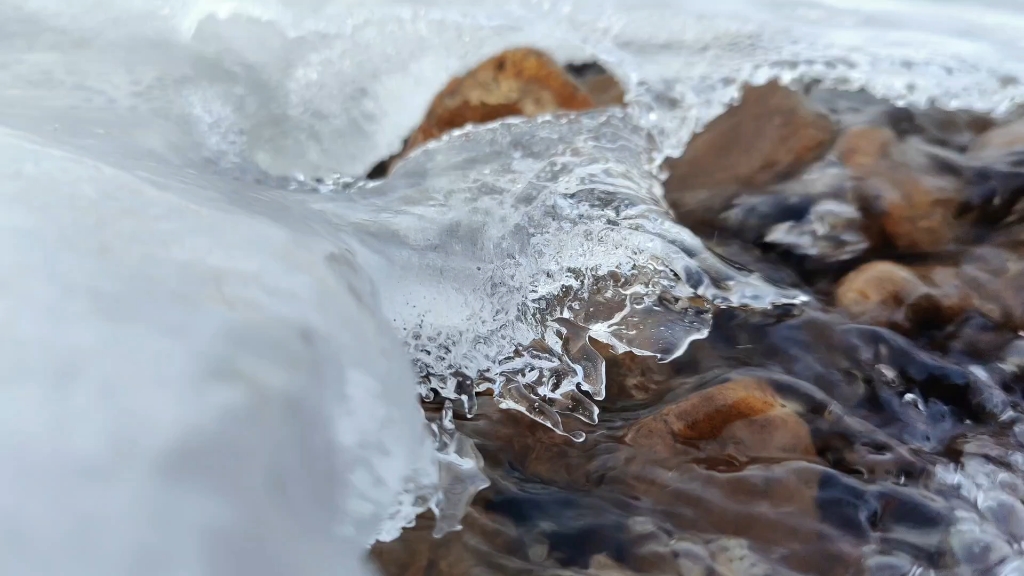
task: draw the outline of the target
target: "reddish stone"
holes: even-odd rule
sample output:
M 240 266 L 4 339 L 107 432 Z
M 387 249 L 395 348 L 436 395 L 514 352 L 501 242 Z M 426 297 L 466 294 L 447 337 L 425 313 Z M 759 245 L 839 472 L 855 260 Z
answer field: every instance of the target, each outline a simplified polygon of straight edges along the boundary
M 943 178 L 918 172 L 894 162 L 881 162 L 873 167 L 864 169 L 858 194 L 865 216 L 881 235 L 875 242 L 886 243 L 903 252 L 918 253 L 939 251 L 949 246 L 956 236 L 957 228 L 955 217 L 960 195 L 955 183 Z
M 972 298 L 960 282 L 955 268 L 945 267 L 923 267 L 914 269 L 888 261 L 875 261 L 863 265 L 847 275 L 837 285 L 835 294 L 836 304 L 857 322 L 888 327 L 901 332 L 908 332 L 923 323 L 944 324 L 951 322 L 972 305 Z
M 1024 149 L 1024 118 L 991 129 L 983 133 L 972 142 L 968 150 L 968 155 L 975 157 L 990 157 L 1017 150 Z
M 788 410 L 772 388 L 765 382 L 751 378 L 738 378 L 693 394 L 674 404 L 633 424 L 623 438 L 628 444 L 656 454 L 671 454 L 677 450 L 676 443 L 711 441 L 712 452 L 726 451 L 746 456 L 774 456 L 785 454 L 812 456 L 814 451 L 808 428 L 801 418 Z
M 463 76 L 455 78 L 435 97 L 423 121 L 410 137 L 402 153 L 403 156 L 424 143 L 452 130 L 470 123 L 483 123 L 514 115 L 532 116 L 563 110 L 586 110 L 596 107 L 594 99 L 557 63 L 543 52 L 529 48 L 518 48 L 505 51 L 485 61 Z
M 898 144 L 898 139 L 895 133 L 888 128 L 883 127 L 863 126 L 849 129 L 839 137 L 833 149 L 835 156 L 849 169 L 855 173 L 861 173 L 866 170 L 874 167 L 881 162 L 890 158 L 893 148 Z
M 682 157 L 667 161 L 666 166 L 670 174 L 665 184 L 666 198 L 678 217 L 686 222 L 689 210 L 707 210 L 708 203 L 714 205 L 716 214 L 731 198 L 737 190 L 762 188 L 794 176 L 824 155 L 834 140 L 835 128 L 828 116 L 812 107 L 803 96 L 775 82 L 766 85 L 746 88 L 739 103 L 714 120 L 690 141 Z

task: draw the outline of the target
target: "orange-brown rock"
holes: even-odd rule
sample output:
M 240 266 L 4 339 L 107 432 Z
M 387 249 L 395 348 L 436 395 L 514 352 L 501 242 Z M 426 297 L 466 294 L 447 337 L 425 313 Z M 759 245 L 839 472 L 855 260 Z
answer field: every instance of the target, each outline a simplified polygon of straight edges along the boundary
M 718 450 L 725 453 L 749 456 L 768 456 L 773 457 L 788 456 L 812 457 L 816 454 L 808 426 L 800 416 L 788 409 L 780 409 L 762 415 L 737 421 L 726 427 L 716 442 Z
M 991 129 L 983 133 L 972 142 L 968 150 L 968 155 L 975 157 L 989 157 L 1016 150 L 1024 149 L 1024 118 Z
M 605 403 L 619 404 L 631 401 L 646 401 L 662 395 L 670 389 L 673 370 L 670 364 L 657 362 L 656 358 L 648 356 L 641 356 L 628 352 L 615 355 L 610 346 L 593 340 L 592 345 L 605 358 L 606 390 Z
M 787 408 L 770 385 L 760 379 L 738 378 L 698 392 L 674 404 L 633 424 L 623 438 L 628 444 L 652 453 L 669 454 L 676 450 L 675 443 L 707 443 L 712 452 L 728 452 L 746 456 L 815 455 L 808 427 L 800 417 Z
M 895 133 L 889 128 L 872 126 L 861 126 L 848 129 L 838 138 L 833 149 L 835 155 L 852 173 L 861 174 L 874 167 L 881 162 L 890 158 L 894 147 L 898 144 L 898 139 Z
M 979 135 L 992 129 L 996 124 L 995 120 L 989 115 L 967 110 L 949 110 L 934 107 L 925 109 L 913 111 L 913 127 L 907 132 L 917 135 L 932 143 L 943 147 L 961 152 L 966 151 Z
M 624 105 L 625 99 L 625 93 L 623 88 L 616 78 L 603 66 L 596 62 L 587 62 L 585 63 L 574 63 L 566 64 L 565 69 L 587 92 L 593 99 L 596 105 L 604 107 Z
M 579 81 L 582 86 L 591 97 L 596 105 L 602 107 L 623 105 L 625 101 L 625 94 L 621 85 L 615 77 L 607 73 L 583 77 Z
M 478 397 L 478 413 L 472 419 L 460 422 L 460 431 L 474 440 L 485 458 L 492 457 L 499 458 L 530 476 L 542 479 L 547 484 L 556 486 L 577 487 L 587 484 L 588 465 L 592 463 L 593 455 L 585 451 L 599 442 L 590 434 L 584 442 L 578 443 L 565 436 L 557 434 L 549 428 L 517 411 L 499 408 L 493 397 Z M 576 426 L 581 426 L 572 418 L 563 418 L 563 424 L 569 432 Z M 592 429 L 584 428 L 585 432 L 592 433 Z
M 440 538 L 433 537 L 433 517 L 426 513 L 419 517 L 415 526 L 404 530 L 397 540 L 389 542 L 376 542 L 371 549 L 371 558 L 383 576 L 463 576 L 483 569 L 488 563 L 505 555 L 523 555 L 521 538 L 516 534 L 514 526 L 505 518 L 471 508 L 463 519 L 464 530 L 449 533 Z
M 882 326 L 905 332 L 922 323 L 948 323 L 970 306 L 970 297 L 965 293 L 955 275 L 948 275 L 949 268 L 935 268 L 923 271 L 925 278 L 918 271 L 890 261 L 875 261 L 863 265 L 847 275 L 837 285 L 835 293 L 836 305 L 856 321 L 861 323 Z M 925 280 L 940 280 L 934 284 Z
M 876 244 L 888 244 L 902 252 L 915 253 L 935 252 L 946 248 L 956 238 L 957 226 L 955 214 L 960 201 L 957 183 L 939 176 L 918 172 L 898 163 L 884 161 L 862 170 L 858 197 L 865 217 L 874 230 L 869 230 L 869 236 L 873 236 Z
M 684 220 L 688 211 L 706 209 L 705 203 L 717 203 L 714 211 L 720 210 L 737 190 L 762 188 L 793 176 L 820 158 L 827 152 L 835 137 L 835 128 L 828 116 L 812 107 L 804 97 L 776 82 L 746 89 L 740 102 L 707 125 L 705 129 L 691 139 L 682 157 L 665 163 L 670 175 L 665 184 L 666 196 L 676 215 Z
M 852 561 L 859 552 L 838 537 L 822 522 L 817 500 L 822 473 L 827 473 L 827 468 L 802 460 L 751 465 L 725 472 L 683 462 L 673 462 L 671 466 L 651 466 L 640 460 L 626 462 L 606 475 L 604 485 L 641 498 L 649 505 L 664 512 L 676 526 L 685 526 L 689 532 L 741 537 L 758 546 L 779 547 L 791 552 L 784 562 L 788 568 L 811 574 L 849 574 L 847 567 L 828 568 L 829 561 L 837 559 Z
M 947 267 L 931 269 L 928 272 L 933 282 L 940 286 L 955 283 L 964 291 L 967 305 L 1003 325 L 1014 330 L 1024 330 L 1024 258 L 1016 252 L 989 246 L 981 246 L 970 250 L 964 254 L 958 267 L 954 269 Z
M 483 123 L 514 115 L 531 116 L 563 110 L 587 110 L 595 107 L 595 101 L 558 63 L 541 51 L 529 48 L 516 48 L 501 53 L 485 61 L 462 77 L 454 78 L 433 100 L 424 120 L 408 139 L 402 155 L 447 132 L 471 123 Z
M 635 573 L 616 562 L 606 554 L 591 556 L 589 568 L 587 574 L 595 576 L 631 576 Z
M 926 325 L 948 324 L 969 310 L 976 311 L 1005 327 L 1016 330 L 1024 327 L 1024 276 L 1024 258 L 1011 251 L 989 246 L 981 246 L 965 252 L 958 263 L 909 267 L 887 261 L 870 262 L 851 272 L 836 285 L 835 303 L 857 322 L 888 327 L 903 332 Z

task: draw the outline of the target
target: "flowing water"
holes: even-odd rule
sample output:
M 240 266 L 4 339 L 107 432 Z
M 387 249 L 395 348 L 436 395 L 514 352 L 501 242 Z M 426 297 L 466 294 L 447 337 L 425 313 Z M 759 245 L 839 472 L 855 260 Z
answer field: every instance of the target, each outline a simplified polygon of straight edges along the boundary
M 1023 98 L 1024 12 L 1007 2 L 687 1 L 650 0 L 417 2 L 152 0 L 0 0 L 0 235 L 2 343 L 0 569 L 3 574 L 372 574 L 364 552 L 375 539 L 392 545 L 420 511 L 434 509 L 438 542 L 450 541 L 476 491 L 491 485 L 460 534 L 479 533 L 482 514 L 511 522 L 526 541 L 540 541 L 567 571 L 605 553 L 643 572 L 644 546 L 670 548 L 672 562 L 729 557 L 739 573 L 927 574 L 1024 574 L 1024 432 L 1010 398 L 983 392 L 1016 381 L 1015 363 L 1003 353 L 937 356 L 887 331 L 844 324 L 813 293 L 728 265 L 671 218 L 662 195 L 659 165 L 736 98 L 743 84 L 770 80 L 868 92 L 895 102 L 1008 114 Z M 836 443 L 827 468 L 815 462 L 726 463 L 622 451 L 615 434 L 638 416 L 741 368 L 774 382 L 802 404 L 813 427 Z M 359 175 L 397 150 L 447 79 L 502 49 L 523 44 L 544 49 L 563 61 L 600 61 L 626 85 L 627 109 L 514 120 L 458 131 L 417 151 L 383 182 L 365 182 Z M 663 361 L 659 391 L 630 405 L 604 401 L 619 367 L 594 347 Z M 540 560 L 490 542 L 470 556 L 497 573 L 538 573 Z M 869 406 L 857 400 L 866 388 L 878 390 Z

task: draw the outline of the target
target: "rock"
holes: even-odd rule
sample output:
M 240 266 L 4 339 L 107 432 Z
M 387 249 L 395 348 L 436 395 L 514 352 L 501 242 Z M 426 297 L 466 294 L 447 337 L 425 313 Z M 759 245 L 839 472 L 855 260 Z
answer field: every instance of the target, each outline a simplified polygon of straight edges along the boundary
M 892 247 L 905 252 L 933 252 L 946 248 L 957 235 L 956 216 L 961 209 L 962 185 L 956 178 L 939 173 L 934 166 L 942 160 L 934 148 L 918 140 L 901 142 L 895 131 L 887 127 L 862 126 L 849 129 L 839 137 L 833 150 L 834 156 L 846 167 L 857 182 L 854 195 L 867 222 L 866 228 L 876 246 Z
M 898 138 L 892 130 L 886 127 L 862 126 L 846 130 L 837 140 L 833 149 L 835 156 L 853 173 L 863 173 L 885 160 L 891 158 L 893 149 L 898 143 Z
M 856 322 L 886 327 L 905 333 L 910 331 L 924 321 L 947 323 L 963 312 L 968 300 L 961 291 L 948 284 L 941 290 L 928 284 L 911 268 L 889 261 L 875 261 L 863 265 L 848 274 L 837 284 L 834 302 Z
M 928 271 L 934 282 L 957 282 L 963 287 L 967 306 L 980 312 L 1003 326 L 1016 330 L 1024 329 L 1024 291 L 1019 287 L 1024 286 L 1024 260 L 1019 253 L 991 246 L 980 246 L 963 253 L 958 268 L 936 268 Z
M 939 108 L 929 108 L 922 110 L 911 110 L 912 124 L 901 129 L 895 123 L 891 125 L 901 137 L 910 136 L 918 136 L 930 143 L 961 152 L 967 151 L 978 136 L 992 129 L 996 123 L 989 115 L 967 110 L 947 110 Z
M 596 445 L 598 441 L 590 435 L 584 442 L 578 443 L 563 435 L 556 434 L 549 428 L 517 411 L 498 408 L 493 396 L 480 396 L 478 400 L 477 416 L 460 423 L 459 431 L 473 439 L 484 458 L 490 463 L 502 462 L 530 476 L 542 479 L 547 485 L 573 487 L 587 484 L 588 465 L 592 463 L 593 454 L 587 454 L 585 450 Z M 562 421 L 569 431 L 574 424 L 573 418 Z
M 846 202 L 829 199 L 824 199 L 813 204 L 807 214 L 801 219 L 778 223 L 768 230 L 763 239 L 764 243 L 806 258 L 809 263 L 828 264 L 852 259 L 860 256 L 869 248 L 870 242 L 863 232 L 864 221 L 860 212 L 856 207 Z
M 677 540 L 673 546 L 673 553 L 676 558 L 678 566 L 682 576 L 709 576 L 714 575 L 714 565 L 709 552 L 704 545 L 684 540 Z
M 976 158 L 982 158 L 994 156 L 1024 148 L 1024 118 L 991 129 L 983 133 L 972 142 L 968 149 L 968 156 Z
M 586 574 L 591 574 L 595 576 L 630 576 L 634 573 L 615 561 L 606 554 L 594 555 L 590 560 L 589 569 Z
M 955 182 L 939 176 L 918 172 L 897 163 L 884 161 L 863 170 L 857 194 L 862 213 L 868 222 L 869 232 L 876 245 L 890 245 L 899 251 L 911 253 L 936 252 L 948 247 L 958 234 L 955 216 L 960 206 L 960 193 Z
M 819 84 L 806 87 L 804 91 L 806 96 L 815 106 L 828 114 L 836 125 L 844 129 L 852 127 L 869 125 L 880 126 L 888 125 L 884 119 L 886 110 L 892 108 L 892 104 L 885 100 L 878 98 L 864 90 L 850 91 L 823 87 Z
M 625 93 L 617 79 L 598 63 L 590 62 L 581 64 L 567 64 L 564 69 L 584 88 L 594 101 L 595 105 L 603 107 L 624 105 L 625 99 Z
M 550 57 L 541 51 L 529 48 L 516 48 L 501 53 L 485 61 L 463 76 L 455 78 L 435 97 L 421 125 L 412 133 L 401 155 L 405 155 L 422 144 L 452 130 L 470 123 L 483 123 L 514 115 L 532 116 L 563 110 L 586 110 L 596 107 L 594 99 Z
M 828 113 L 835 123 L 845 129 L 873 127 L 890 130 L 898 139 L 917 138 L 929 143 L 959 152 L 964 152 L 975 138 L 995 125 L 995 121 L 988 115 L 966 110 L 948 110 L 936 107 L 922 109 L 899 106 L 878 98 L 862 90 L 852 91 L 823 88 L 819 85 L 806 88 L 807 96 L 814 104 Z
M 627 522 L 627 530 L 629 534 L 629 546 L 623 555 L 625 566 L 634 571 L 641 574 L 650 574 L 673 575 L 679 573 L 679 564 L 676 550 L 674 546 L 676 538 L 675 531 L 670 527 L 662 528 L 655 519 L 648 517 L 632 517 Z
M 747 456 L 775 457 L 784 456 L 815 457 L 814 445 L 807 425 L 800 416 L 788 409 L 780 409 L 762 415 L 737 421 L 724 429 L 717 442 L 722 452 Z
M 921 557 L 941 548 L 954 518 L 953 506 L 941 497 L 888 482 L 869 483 L 850 475 L 829 471 L 822 474 L 818 489 L 818 505 L 823 521 L 848 536 L 865 543 L 879 537 L 895 548 L 914 552 Z
M 887 261 L 877 261 L 862 265 L 840 281 L 835 292 L 836 305 L 857 322 L 890 328 L 898 332 L 907 333 L 922 328 L 934 328 L 949 325 L 969 312 L 979 313 L 999 326 L 1014 330 L 1024 329 L 1024 297 L 1019 288 L 1024 282 L 1024 259 L 1012 252 L 994 247 L 982 246 L 966 251 L 960 258 L 959 264 L 921 265 L 912 268 Z
M 913 393 L 926 400 L 933 398 L 957 409 L 960 413 L 977 422 L 993 422 L 1009 408 L 1009 400 L 1005 392 L 991 379 L 980 377 L 969 368 L 954 363 L 922 349 L 909 339 L 893 331 L 875 326 L 849 324 L 838 327 L 838 332 L 842 335 L 837 350 L 846 359 L 848 369 L 864 374 L 872 374 L 876 390 L 887 395 Z M 879 390 L 879 384 L 883 384 L 887 387 Z
M 714 236 L 706 241 L 714 250 L 721 244 L 717 239 L 731 237 L 746 243 L 758 245 L 784 257 L 788 269 L 804 272 L 830 268 L 836 262 L 858 257 L 871 246 L 864 232 L 864 218 L 853 200 L 855 183 L 848 170 L 833 159 L 827 159 L 808 168 L 799 176 L 761 191 L 738 195 L 727 210 L 720 214 Z M 768 255 L 763 252 L 757 254 L 757 260 L 764 260 Z M 799 282 L 781 280 L 782 284 L 793 285 Z M 751 268 L 751 262 L 742 264 Z
M 432 535 L 433 519 L 429 514 L 421 515 L 417 520 L 416 526 L 404 529 L 398 539 L 390 542 L 375 542 L 371 548 L 370 555 L 383 576 L 461 576 L 475 573 L 492 561 L 504 558 L 525 556 L 527 552 L 523 542 L 511 522 L 498 515 L 486 513 L 472 507 L 464 519 L 465 529 L 437 538 Z
M 960 153 L 965 152 L 976 137 L 983 132 L 990 129 L 995 123 L 990 117 L 973 111 L 949 110 L 934 107 L 923 109 L 918 109 L 890 105 L 865 124 L 889 128 L 900 140 L 917 139 L 923 142 Z
M 759 548 L 779 551 L 770 558 L 778 573 L 786 574 L 785 568 L 811 574 L 849 574 L 846 570 L 835 570 L 833 565 L 838 561 L 848 567 L 859 552 L 833 528 L 822 523 L 817 501 L 818 487 L 827 468 L 803 461 L 748 465 L 725 472 L 673 460 L 670 466 L 644 466 L 644 460 L 627 462 L 606 475 L 604 487 L 613 486 L 632 495 L 670 521 L 673 526 L 685 526 L 688 533 L 728 536 L 747 540 Z M 704 562 L 698 557 L 688 564 L 700 566 Z
M 619 106 L 625 104 L 625 94 L 623 89 L 617 80 L 609 74 L 602 75 L 583 78 L 580 82 L 584 88 L 594 101 L 595 105 L 600 107 Z
M 401 151 L 375 165 L 366 175 L 370 180 L 387 177 L 393 164 L 424 143 L 470 123 L 484 123 L 510 116 L 531 116 L 559 111 L 586 110 L 598 107 L 623 105 L 625 93 L 617 79 L 598 63 L 568 64 L 563 68 L 543 52 L 529 48 L 515 48 L 503 52 L 483 62 L 463 76 L 454 78 L 433 100 L 423 121 L 404 142 Z
M 592 345 L 602 356 L 605 360 L 606 394 L 602 404 L 613 406 L 621 406 L 623 402 L 645 402 L 663 395 L 672 387 L 673 370 L 670 364 L 658 362 L 654 357 L 637 355 L 629 352 L 615 354 L 608 345 L 598 341 L 592 341 Z
M 698 209 L 706 212 L 708 203 L 716 207 L 715 216 L 738 190 L 763 188 L 795 175 L 827 153 L 835 135 L 835 128 L 829 117 L 815 109 L 798 93 L 773 82 L 766 85 L 746 88 L 739 103 L 714 120 L 690 141 L 682 157 L 667 161 L 666 167 L 670 174 L 665 184 L 667 200 L 679 218 L 686 221 L 689 211 Z
M 699 442 L 711 444 L 702 448 L 748 456 L 771 456 L 788 455 L 811 456 L 815 454 L 808 427 L 801 418 L 787 408 L 771 386 L 762 380 L 751 378 L 738 378 L 693 394 L 674 404 L 633 424 L 626 433 L 625 442 L 653 453 L 672 454 L 680 442 Z
M 965 172 L 965 194 L 959 210 L 961 216 L 968 214 L 972 215 L 974 222 L 992 227 L 1011 217 L 1019 216 L 1017 208 L 1020 201 L 1024 196 L 1024 149 L 989 158 L 981 165 L 966 167 Z M 1017 232 L 1011 229 L 1011 233 Z

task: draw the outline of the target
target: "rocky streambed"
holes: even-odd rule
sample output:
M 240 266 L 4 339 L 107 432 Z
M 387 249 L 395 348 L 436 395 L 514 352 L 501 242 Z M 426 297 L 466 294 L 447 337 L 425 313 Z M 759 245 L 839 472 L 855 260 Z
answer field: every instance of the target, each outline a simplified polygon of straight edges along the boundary
M 682 157 L 665 161 L 665 198 L 677 221 L 699 235 L 711 250 L 775 283 L 814 295 L 809 304 L 763 311 L 716 309 L 710 336 L 694 342 L 682 357 L 666 363 L 597 346 L 606 360 L 607 388 L 599 424 L 566 423 L 586 432 L 586 440 L 577 443 L 481 394 L 474 418 L 456 414 L 455 429 L 475 442 L 491 485 L 476 496 L 460 530 L 435 539 L 430 512 L 394 541 L 375 544 L 371 554 L 383 574 L 452 576 L 469 574 L 718 575 L 817 574 L 827 575 L 1024 574 L 1024 424 L 1020 410 L 1024 341 L 1024 230 L 1017 204 L 1024 191 L 1024 120 L 951 110 L 901 107 L 861 93 L 771 83 L 746 87 L 740 100 L 691 139 Z M 623 89 L 598 63 L 561 64 L 539 51 L 522 47 L 495 56 L 447 84 L 401 149 L 367 176 L 386 179 L 392 167 L 426 143 L 458 128 L 506 118 L 624 105 Z M 441 403 L 423 405 L 432 419 L 440 417 Z

